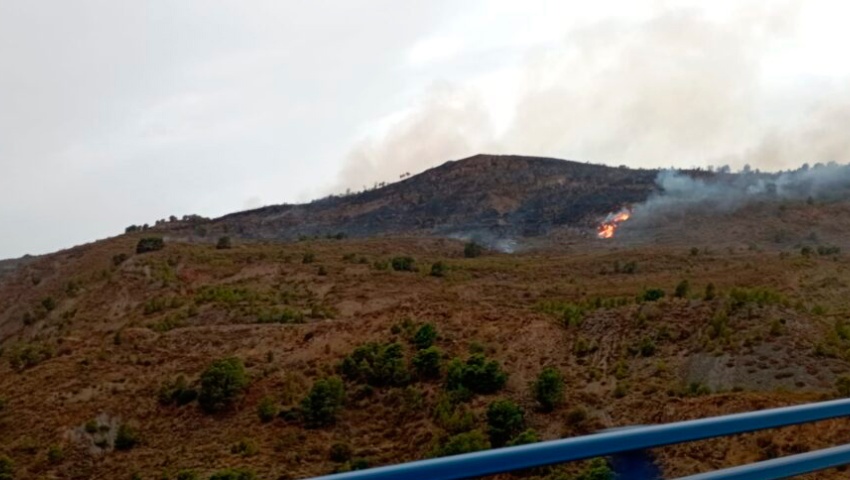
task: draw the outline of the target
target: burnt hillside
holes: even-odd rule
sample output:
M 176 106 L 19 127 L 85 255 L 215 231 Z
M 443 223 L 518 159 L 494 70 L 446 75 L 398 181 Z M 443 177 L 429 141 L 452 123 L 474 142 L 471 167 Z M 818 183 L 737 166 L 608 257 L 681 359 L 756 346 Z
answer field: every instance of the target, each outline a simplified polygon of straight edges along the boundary
M 654 188 L 655 170 L 635 170 L 538 157 L 478 155 L 463 160 L 453 161 L 388 186 L 352 195 L 328 198 L 302 205 L 279 205 L 231 214 L 213 221 L 211 229 L 247 238 L 288 239 L 306 236 L 342 233 L 352 237 L 398 234 L 525 236 L 539 236 L 559 226 L 590 226 L 601 215 L 624 204 L 643 201 Z

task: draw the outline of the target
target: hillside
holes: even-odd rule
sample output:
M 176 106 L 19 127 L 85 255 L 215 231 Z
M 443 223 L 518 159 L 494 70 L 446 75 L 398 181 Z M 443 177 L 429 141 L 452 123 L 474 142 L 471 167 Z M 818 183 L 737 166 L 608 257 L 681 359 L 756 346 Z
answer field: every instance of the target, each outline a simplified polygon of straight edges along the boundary
M 177 221 L 48 255 L 0 263 L 0 457 L 12 460 L 15 479 L 56 478 L 174 479 L 185 469 L 204 479 L 226 468 L 248 469 L 263 479 L 293 479 L 492 446 L 506 440 L 488 430 L 487 410 L 496 400 L 512 400 L 524 412 L 507 434 L 508 441 L 563 438 L 616 426 L 664 422 L 813 401 L 850 394 L 850 310 L 847 235 L 850 231 L 850 204 L 845 200 L 789 199 L 751 202 L 725 212 L 699 208 L 655 209 L 652 215 L 627 221 L 610 241 L 593 236 L 599 217 L 625 203 L 641 203 L 654 187 L 656 173 L 617 169 L 561 161 L 476 157 L 448 164 L 375 191 L 298 206 L 271 207 L 192 225 Z M 844 443 L 850 431 L 850 420 L 834 421 L 659 449 L 653 455 L 665 474 L 671 477 Z M 491 250 L 466 258 L 464 241 L 436 236 L 480 229 L 490 231 L 501 220 L 508 231 L 530 232 L 531 224 L 559 227 L 518 239 L 525 247 L 512 254 Z M 231 399 L 212 410 L 204 387 L 210 366 L 229 357 L 244 365 L 245 377 L 234 383 Z M 548 367 L 564 380 L 563 400 L 546 409 L 533 394 L 531 384 Z M 571 479 L 587 464 L 540 469 L 522 478 Z M 432 212 L 441 221 L 422 231 L 406 212 Z M 358 232 L 356 222 L 335 224 L 345 210 L 350 219 L 392 219 Z M 296 241 L 277 241 L 288 221 L 296 231 L 320 235 Z M 140 239 L 164 237 L 162 248 L 137 254 Z M 226 226 L 233 248 L 216 249 L 214 243 Z M 322 379 L 340 377 L 344 400 L 335 404 L 337 384 Z M 299 227 L 296 219 L 307 211 L 320 216 Z M 843 478 L 847 473 L 832 471 L 809 478 Z M 546 210 L 559 220 L 531 221 Z M 482 353 L 491 367 L 473 368 Z M 533 164 L 534 176 L 512 167 Z M 324 238 L 341 230 L 348 238 Z M 570 180 L 587 171 L 588 181 Z
M 548 158 L 512 156 L 478 155 L 464 160 L 452 161 L 401 181 L 363 192 L 344 196 L 333 196 L 307 204 L 271 206 L 232 214 L 215 220 L 203 230 L 210 235 L 230 234 L 241 238 L 291 240 L 306 236 L 323 236 L 341 233 L 351 237 L 422 234 L 449 237 L 476 237 L 487 241 L 503 238 L 540 236 L 564 226 L 594 228 L 599 217 L 623 205 L 643 201 L 655 187 L 654 180 L 658 171 L 609 167 Z

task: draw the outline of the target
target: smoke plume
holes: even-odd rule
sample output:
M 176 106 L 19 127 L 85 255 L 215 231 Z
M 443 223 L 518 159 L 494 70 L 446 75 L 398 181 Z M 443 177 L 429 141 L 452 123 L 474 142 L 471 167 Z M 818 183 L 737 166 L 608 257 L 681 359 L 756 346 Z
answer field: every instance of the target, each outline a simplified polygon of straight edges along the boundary
M 568 30 L 559 42 L 529 48 L 518 66 L 518 86 L 508 90 L 516 100 L 509 121 L 495 121 L 489 98 L 478 98 L 462 85 L 426 95 L 418 105 L 379 136 L 368 138 L 351 150 L 339 184 L 355 188 L 377 181 L 392 180 L 405 171 L 415 173 L 446 161 L 479 152 L 541 155 L 631 167 L 680 168 L 726 164 L 773 170 L 795 168 L 805 162 L 849 161 L 850 138 L 843 130 L 850 120 L 850 82 L 845 78 L 819 78 L 803 73 L 793 78 L 776 73 L 775 52 L 795 41 L 803 3 L 747 3 L 721 19 L 697 8 L 663 8 L 640 20 L 608 20 Z M 673 192 L 683 180 L 670 176 L 658 179 Z

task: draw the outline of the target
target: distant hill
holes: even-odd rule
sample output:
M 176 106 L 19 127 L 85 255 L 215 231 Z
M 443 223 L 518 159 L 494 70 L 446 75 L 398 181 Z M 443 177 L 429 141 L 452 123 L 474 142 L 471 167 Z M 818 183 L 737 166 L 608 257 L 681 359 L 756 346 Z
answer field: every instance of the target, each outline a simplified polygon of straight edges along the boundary
M 655 189 L 656 170 L 639 170 L 604 166 L 540 157 L 477 155 L 463 160 L 451 161 L 399 182 L 365 192 L 344 196 L 334 196 L 301 205 L 277 205 L 231 214 L 215 220 L 209 225 L 209 231 L 256 239 L 296 239 L 303 236 L 323 236 L 341 233 L 350 237 L 408 234 L 491 238 L 545 235 L 553 229 L 566 226 L 593 227 L 601 216 L 626 204 L 641 202 Z

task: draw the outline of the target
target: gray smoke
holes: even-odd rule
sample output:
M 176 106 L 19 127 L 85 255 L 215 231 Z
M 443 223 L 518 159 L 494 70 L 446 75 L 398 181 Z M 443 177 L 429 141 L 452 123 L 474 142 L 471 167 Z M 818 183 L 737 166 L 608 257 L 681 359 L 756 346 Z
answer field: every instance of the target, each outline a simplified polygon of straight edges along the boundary
M 428 93 L 419 105 L 379 136 L 369 137 L 351 151 L 337 190 L 396 178 L 402 172 L 416 173 L 449 160 L 480 152 L 540 155 L 635 167 L 687 167 L 729 164 L 737 168 L 749 163 L 757 168 L 774 170 L 795 168 L 805 162 L 850 161 L 850 136 L 844 132 L 850 118 L 850 82 L 845 78 L 801 77 L 791 81 L 769 77 L 772 54 L 784 46 L 793 45 L 804 5 L 799 2 L 743 2 L 736 12 L 718 20 L 699 9 L 670 7 L 663 1 L 654 15 L 638 20 L 609 20 L 564 32 L 563 41 L 524 52 L 512 118 L 504 128 L 496 129 L 488 105 L 465 88 L 454 88 L 451 95 Z
M 790 200 L 837 200 L 850 198 L 850 166 L 832 162 L 825 164 L 805 165 L 799 169 L 775 173 L 767 173 L 745 169 L 737 174 L 722 172 L 698 176 L 675 170 L 660 171 L 656 179 L 658 190 L 646 202 L 633 206 L 633 219 L 637 225 L 659 216 L 696 210 L 723 213 L 731 212 L 753 202 L 764 202 Z

